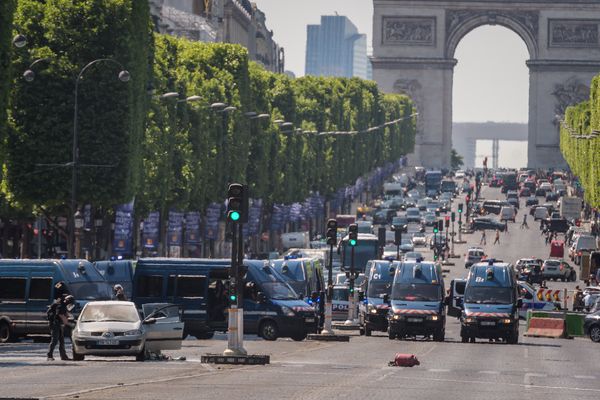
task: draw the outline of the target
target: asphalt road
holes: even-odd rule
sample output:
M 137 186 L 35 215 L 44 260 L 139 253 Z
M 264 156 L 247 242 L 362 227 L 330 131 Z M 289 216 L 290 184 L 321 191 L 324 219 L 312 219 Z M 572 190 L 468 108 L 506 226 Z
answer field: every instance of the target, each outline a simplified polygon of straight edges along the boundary
M 376 333 L 371 337 L 361 337 L 352 331 L 350 343 L 295 342 L 288 339 L 268 342 L 248 336 L 244 346 L 251 354 L 270 354 L 272 363 L 266 366 L 220 367 L 200 363 L 201 354 L 222 352 L 226 346 L 225 336 L 219 335 L 213 340 L 185 340 L 182 350 L 169 354 L 174 357 L 185 356 L 187 361 L 168 361 L 136 362 L 131 358 L 110 359 L 90 357 L 83 362 L 45 361 L 46 344 L 29 341 L 0 345 L 0 398 L 159 399 L 341 399 L 390 398 L 413 399 L 520 399 L 524 398 L 561 399 L 600 399 L 600 369 L 598 365 L 600 346 L 583 337 L 572 340 L 522 337 L 516 346 L 479 340 L 476 344 L 460 344 L 458 321 L 450 317 L 447 322 L 446 341 L 442 343 L 420 340 L 390 341 L 384 333 Z M 490 256 L 512 261 L 522 257 L 548 257 L 549 250 L 536 227 L 530 222 L 531 230 L 520 230 L 518 224 L 510 224 L 509 233 L 502 235 L 500 245 L 492 245 L 493 234 L 489 234 L 486 251 Z M 463 237 L 469 243 L 455 246 L 455 253 L 462 255 L 449 269 L 448 278 L 466 276 L 462 254 L 470 244 L 479 244 L 480 233 Z M 411 368 L 387 367 L 396 352 L 415 354 L 422 364 Z M 485 188 L 483 196 L 501 198 L 498 190 Z M 553 288 L 574 287 L 574 283 L 551 282 Z

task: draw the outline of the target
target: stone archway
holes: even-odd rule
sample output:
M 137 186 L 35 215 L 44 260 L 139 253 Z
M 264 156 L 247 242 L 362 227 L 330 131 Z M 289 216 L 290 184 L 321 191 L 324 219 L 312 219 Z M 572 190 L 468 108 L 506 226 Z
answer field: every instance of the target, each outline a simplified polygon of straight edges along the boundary
M 485 25 L 501 25 L 511 30 L 521 37 L 529 50 L 530 60 L 526 63 L 530 71 L 529 122 L 529 144 L 528 163 L 530 167 L 555 167 L 563 162 L 559 147 L 559 132 L 556 115 L 562 113 L 567 106 L 582 100 L 589 95 L 589 83 L 593 76 L 600 72 L 600 9 L 596 0 L 472 0 L 450 1 L 428 0 L 374 0 L 373 77 L 384 91 L 410 94 L 419 109 L 419 118 L 416 154 L 425 167 L 449 167 L 452 142 L 452 93 L 455 51 L 462 38 L 477 27 Z

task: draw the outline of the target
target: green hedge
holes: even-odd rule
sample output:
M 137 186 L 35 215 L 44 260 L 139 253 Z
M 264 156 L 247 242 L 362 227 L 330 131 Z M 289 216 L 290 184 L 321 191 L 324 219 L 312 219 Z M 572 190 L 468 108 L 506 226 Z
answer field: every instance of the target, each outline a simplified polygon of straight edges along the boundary
M 147 0 L 90 0 L 86 1 L 58 0 L 19 0 L 15 20 L 29 40 L 27 48 L 15 53 L 12 67 L 16 72 L 13 80 L 10 106 L 11 126 L 9 130 L 5 167 L 8 173 L 8 184 L 5 191 L 15 203 L 24 205 L 63 206 L 69 197 L 71 189 L 71 169 L 62 167 L 42 167 L 38 165 L 71 162 L 75 78 L 83 66 L 96 59 L 109 58 L 120 61 L 131 74 L 131 82 L 123 83 L 118 80 L 119 67 L 108 63 L 101 63 L 87 70 L 79 85 L 79 133 L 80 163 L 85 164 L 114 165 L 113 168 L 81 168 L 78 200 L 80 204 L 91 203 L 97 206 L 109 206 L 131 199 L 140 188 L 141 146 L 147 112 L 147 88 L 151 55 L 151 29 Z M 34 60 L 45 57 L 49 59 L 34 66 L 36 76 L 34 82 L 27 82 L 20 76 Z

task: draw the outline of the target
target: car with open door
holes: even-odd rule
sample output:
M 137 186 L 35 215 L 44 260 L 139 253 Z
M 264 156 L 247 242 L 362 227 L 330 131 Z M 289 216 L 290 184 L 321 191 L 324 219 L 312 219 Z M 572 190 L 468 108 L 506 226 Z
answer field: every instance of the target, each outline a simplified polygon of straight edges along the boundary
M 82 361 L 87 355 L 102 356 L 135 356 L 137 361 L 144 361 L 148 352 L 156 352 L 181 348 L 184 324 L 181 320 L 178 306 L 169 304 L 156 305 L 152 311 L 149 309 L 148 315 L 142 319 L 134 303 L 123 301 L 94 301 L 86 304 L 78 318 L 72 337 L 73 349 L 73 360 Z

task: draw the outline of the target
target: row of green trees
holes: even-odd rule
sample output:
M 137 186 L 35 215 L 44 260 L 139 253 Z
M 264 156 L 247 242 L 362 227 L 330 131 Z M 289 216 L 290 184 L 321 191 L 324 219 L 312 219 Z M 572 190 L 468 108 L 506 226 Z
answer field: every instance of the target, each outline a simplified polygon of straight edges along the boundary
M 561 149 L 564 156 L 574 174 L 579 177 L 585 192 L 585 199 L 592 207 L 600 208 L 600 136 L 591 136 L 592 132 L 600 130 L 600 76 L 596 76 L 592 83 L 590 100 L 568 108 L 565 117 L 565 122 L 561 129 Z
M 12 78 L 7 106 L 2 107 L 2 90 L 8 88 L 0 83 L 0 108 L 9 112 L 8 130 L 3 140 L 4 167 L 3 192 L 10 207 L 28 212 L 39 208 L 55 214 L 65 211 L 70 192 L 70 168 L 52 165 L 71 162 L 75 78 L 83 66 L 96 58 L 118 59 L 131 74 L 131 82 L 123 83 L 117 79 L 120 68 L 110 63 L 100 63 L 86 72 L 79 86 L 79 142 L 81 163 L 93 166 L 81 168 L 78 202 L 108 209 L 136 197 L 136 210 L 143 214 L 152 210 L 202 210 L 212 202 L 222 202 L 228 182 L 248 182 L 253 198 L 261 198 L 268 204 L 301 201 L 314 191 L 329 195 L 369 171 L 411 151 L 414 144 L 415 122 L 412 118 L 374 132 L 349 135 L 320 135 L 316 133 L 287 133 L 272 121 L 284 120 L 305 131 L 359 131 L 411 115 L 414 107 L 406 96 L 381 94 L 375 83 L 356 79 L 310 77 L 295 79 L 269 72 L 249 61 L 246 49 L 237 45 L 200 43 L 153 33 L 146 0 L 89 0 L 81 3 L 68 0 L 19 0 L 15 16 L 16 24 L 29 41 L 25 49 L 12 49 Z M 11 31 L 0 30 L 0 55 L 9 49 Z M 44 58 L 32 67 L 36 78 L 29 83 L 21 75 L 34 61 Z M 268 114 L 269 118 L 253 118 L 250 112 Z M 210 107 L 213 103 L 225 103 L 234 108 Z M 161 94 L 176 91 L 180 96 L 164 98 Z M 9 1 L 1 6 L 10 11 Z

